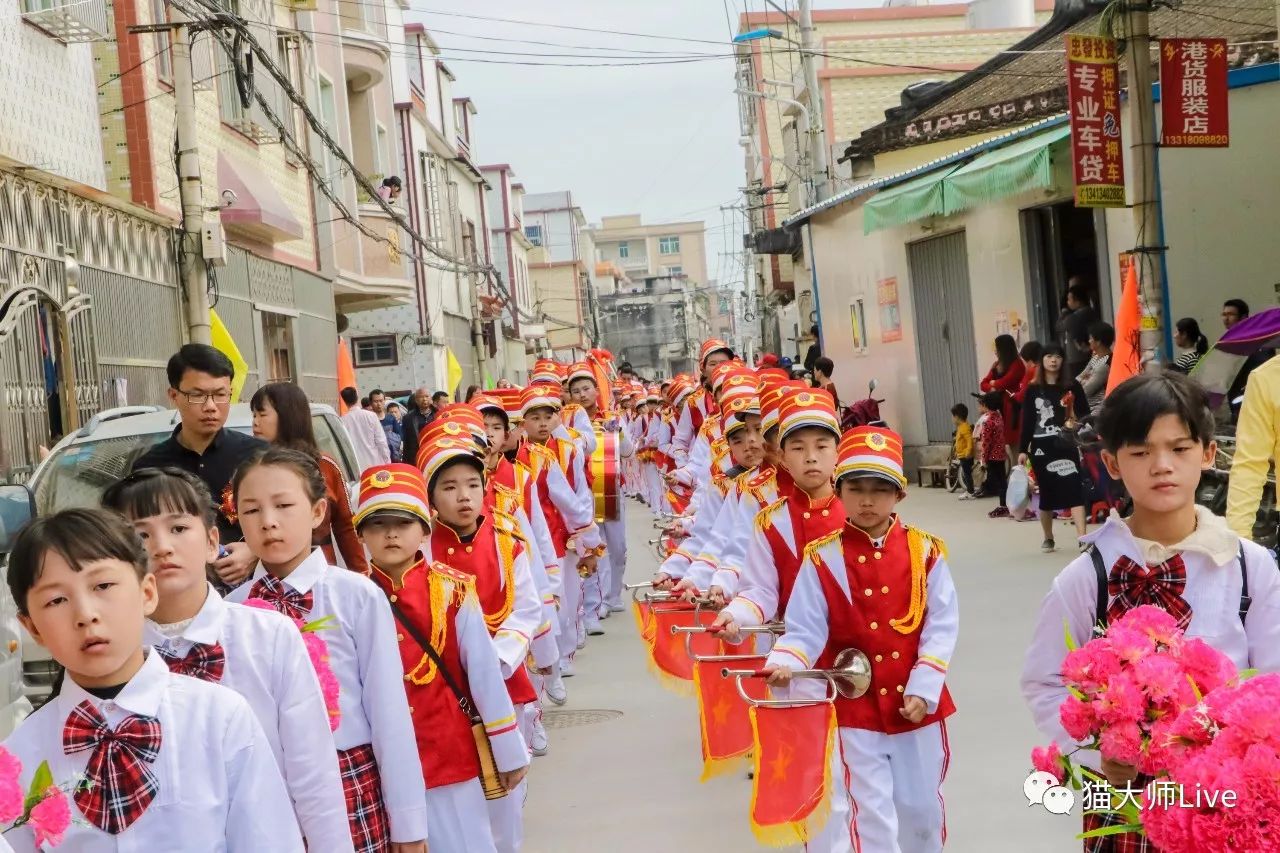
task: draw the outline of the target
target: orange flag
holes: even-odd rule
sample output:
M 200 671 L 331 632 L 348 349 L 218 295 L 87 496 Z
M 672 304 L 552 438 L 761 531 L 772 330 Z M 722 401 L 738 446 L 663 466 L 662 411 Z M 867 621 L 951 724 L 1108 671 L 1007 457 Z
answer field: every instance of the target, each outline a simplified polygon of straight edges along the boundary
M 337 382 L 339 394 L 343 388 L 356 387 L 356 377 L 350 349 L 345 340 L 339 336 L 337 352 Z M 339 395 L 339 414 L 346 414 L 347 406 L 341 400 Z
M 720 660 L 701 660 L 694 663 L 694 679 L 698 694 L 703 762 L 702 782 L 731 770 L 752 750 L 753 734 L 748 705 L 738 692 L 736 679 L 723 677 L 721 671 L 726 665 L 742 669 L 755 669 L 763 666 L 765 659 L 763 655 L 755 658 L 737 660 L 730 663 Z M 763 679 L 743 679 L 742 684 L 747 694 L 755 699 L 767 699 L 767 687 Z
M 681 693 L 692 692 L 693 664 L 689 651 L 701 655 L 716 655 L 722 653 L 720 640 L 712 634 L 692 634 L 686 647 L 686 634 L 672 634 L 671 627 L 678 626 L 709 625 L 716 616 L 716 612 L 696 610 L 690 605 L 663 604 L 653 609 L 654 625 L 654 635 L 652 661 L 655 671 L 663 685 Z
M 1140 369 L 1141 352 L 1140 345 L 1141 318 L 1138 294 L 1137 259 L 1128 265 L 1115 324 L 1116 336 L 1106 390 L 1108 394 L 1120 383 L 1138 373 Z
M 633 598 L 633 611 L 641 638 L 645 643 L 650 657 L 652 657 L 655 637 L 655 629 L 652 605 L 649 604 L 638 598 Z
M 761 844 L 777 847 L 805 844 L 822 829 L 830 813 L 830 762 L 836 733 L 834 704 L 820 704 L 786 707 L 753 707 L 749 709 L 754 735 L 754 775 L 750 817 L 753 833 Z

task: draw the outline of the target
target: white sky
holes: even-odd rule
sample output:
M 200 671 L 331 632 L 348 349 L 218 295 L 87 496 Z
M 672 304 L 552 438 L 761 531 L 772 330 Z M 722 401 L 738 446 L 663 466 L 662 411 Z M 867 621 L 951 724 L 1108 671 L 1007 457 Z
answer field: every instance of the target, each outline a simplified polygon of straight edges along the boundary
M 744 7 L 756 13 L 767 8 L 763 0 L 472 0 L 466 4 L 440 0 L 413 0 L 406 20 L 422 22 L 432 32 L 457 79 L 453 94 L 472 97 L 478 110 L 473 131 L 480 163 L 510 163 L 530 193 L 569 189 L 591 223 L 606 215 L 640 212 L 646 222 L 701 219 L 706 223 L 709 274 L 720 278 L 722 253 L 741 249 L 740 229 L 718 207 L 738 202 L 744 174 L 729 38 Z M 682 63 L 628 67 L 536 67 L 472 61 L 593 63 L 682 58 L 718 52 L 726 56 Z M 459 14 L 610 30 L 609 34 L 481 20 Z M 721 45 L 624 36 L 619 31 L 720 41 Z M 881 5 L 879 1 L 819 2 L 817 8 Z M 572 54 L 553 58 L 507 55 L 499 52 Z M 474 38 L 528 39 L 536 44 Z

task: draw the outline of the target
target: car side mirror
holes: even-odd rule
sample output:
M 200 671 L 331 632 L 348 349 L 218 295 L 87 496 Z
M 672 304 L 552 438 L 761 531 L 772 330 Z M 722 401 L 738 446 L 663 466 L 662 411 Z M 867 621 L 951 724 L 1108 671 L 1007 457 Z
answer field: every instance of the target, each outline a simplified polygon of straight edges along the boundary
M 35 517 L 36 509 L 34 495 L 26 485 L 0 485 L 0 554 L 8 554 L 12 549 L 13 544 L 21 530 Z

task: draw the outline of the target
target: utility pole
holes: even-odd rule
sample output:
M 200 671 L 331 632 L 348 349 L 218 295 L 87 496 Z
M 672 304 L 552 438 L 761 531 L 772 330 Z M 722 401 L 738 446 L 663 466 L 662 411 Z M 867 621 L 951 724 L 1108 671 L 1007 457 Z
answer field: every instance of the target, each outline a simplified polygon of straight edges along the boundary
M 1152 68 L 1150 48 L 1149 9 L 1144 0 L 1131 0 L 1125 7 L 1125 34 L 1127 42 L 1125 61 L 1129 100 L 1129 119 L 1134 180 L 1133 218 L 1136 236 L 1135 257 L 1142 307 L 1140 342 L 1141 362 L 1147 371 L 1159 371 L 1162 347 L 1164 246 L 1160 246 L 1160 216 L 1157 185 L 1155 115 L 1152 87 Z
M 207 273 L 204 262 L 202 239 L 204 224 L 204 209 L 198 145 L 198 136 L 190 35 L 190 20 L 177 6 L 169 5 L 171 25 L 170 32 L 176 110 L 177 166 L 182 213 L 181 260 L 182 289 L 186 305 L 189 342 L 209 344 L 211 340 L 210 306 L 208 302 Z
M 800 30 L 800 62 L 804 76 L 805 88 L 807 92 L 811 178 L 815 187 L 815 202 L 823 200 L 828 194 L 829 187 L 828 156 L 824 118 L 825 114 L 818 82 L 815 58 L 816 32 L 812 17 L 811 0 L 798 0 L 798 10 Z

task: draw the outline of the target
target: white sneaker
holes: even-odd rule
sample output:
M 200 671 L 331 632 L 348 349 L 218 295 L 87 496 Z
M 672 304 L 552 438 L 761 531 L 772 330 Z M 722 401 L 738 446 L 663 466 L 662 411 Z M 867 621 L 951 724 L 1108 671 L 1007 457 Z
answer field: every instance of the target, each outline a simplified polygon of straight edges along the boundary
M 548 698 L 556 705 L 561 706 L 565 704 L 567 700 L 567 690 L 559 673 L 546 679 L 545 686 L 545 691 Z
M 598 621 L 594 622 L 590 622 L 586 624 L 585 631 L 587 636 L 600 636 L 605 633 Z M 583 646 L 579 646 L 580 649 Z
M 547 754 L 549 745 L 547 735 L 540 719 L 534 722 L 530 738 L 530 747 L 531 753 L 535 756 L 544 756 Z
M 613 612 L 609 606 L 602 603 L 598 608 L 597 613 L 600 619 L 608 619 Z
M 611 613 L 619 613 L 624 612 L 625 608 L 621 603 L 615 604 L 610 603 L 612 604 L 607 605 L 608 609 Z
M 572 659 L 561 661 L 560 668 L 560 677 L 563 678 L 573 677 L 575 673 L 574 665 Z
M 577 641 L 576 646 L 576 650 L 580 651 L 584 649 L 587 641 L 585 633 L 579 635 Z

